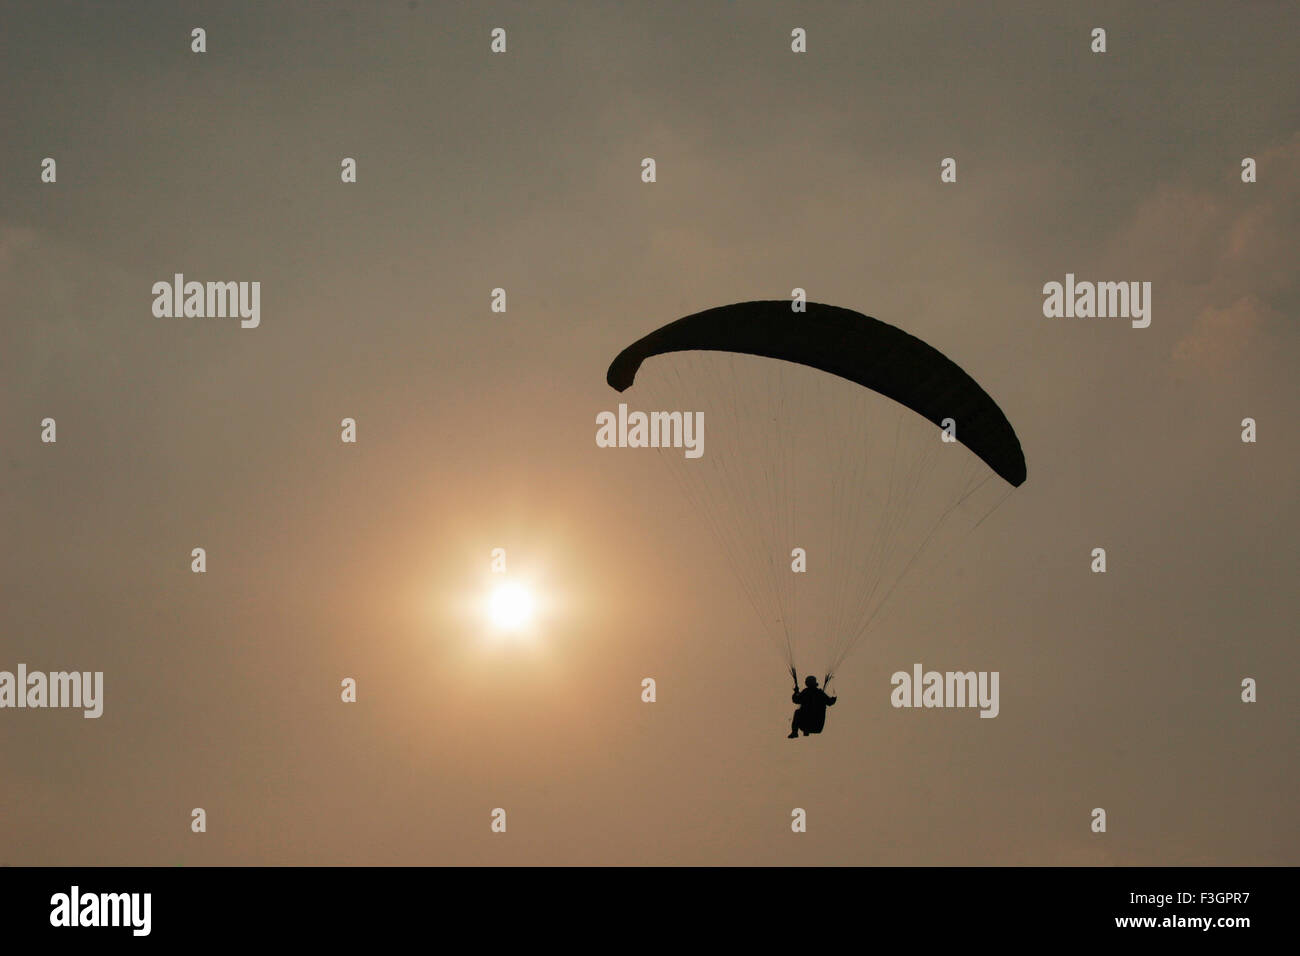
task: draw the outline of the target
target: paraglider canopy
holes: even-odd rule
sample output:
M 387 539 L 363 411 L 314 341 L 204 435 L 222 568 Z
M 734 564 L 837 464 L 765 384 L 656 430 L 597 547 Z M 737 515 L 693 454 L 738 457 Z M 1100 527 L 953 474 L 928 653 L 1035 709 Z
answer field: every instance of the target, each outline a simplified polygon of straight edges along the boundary
M 929 344 L 893 326 L 852 310 L 809 302 L 804 313 L 793 313 L 790 301 L 770 300 L 741 303 L 705 310 L 667 324 L 622 350 L 608 368 L 607 383 L 621 393 L 631 386 L 643 361 L 651 356 L 686 350 L 712 350 L 756 355 L 797 363 L 831 373 L 887 396 L 939 426 L 946 417 L 961 423 L 956 437 L 1013 487 L 1026 479 L 1026 465 L 1018 438 L 1002 411 L 967 373 Z

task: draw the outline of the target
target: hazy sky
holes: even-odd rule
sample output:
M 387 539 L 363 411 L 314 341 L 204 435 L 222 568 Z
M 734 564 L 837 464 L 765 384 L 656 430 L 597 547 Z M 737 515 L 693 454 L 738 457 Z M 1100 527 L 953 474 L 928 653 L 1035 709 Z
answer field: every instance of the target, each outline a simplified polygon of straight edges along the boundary
M 0 710 L 0 864 L 380 863 L 1297 864 L 1297 677 L 1297 228 L 1300 224 L 1300 9 L 1293 3 L 1184 4 L 622 3 L 0 3 L 0 670 L 104 670 L 104 712 Z M 624 344 L 681 314 L 739 300 L 787 297 L 792 288 L 901 326 L 958 359 L 997 399 L 1022 439 L 1030 478 L 838 677 L 840 700 L 820 737 L 788 742 L 789 688 L 722 556 L 645 452 L 596 448 L 594 415 L 617 404 L 604 368 Z M 889 674 L 912 665 L 1000 671 L 1001 715 L 892 709 Z M 1043 318 L 1041 288 L 1065 277 L 1152 282 L 1152 323 Z M 153 317 L 151 285 L 179 271 L 196 280 L 260 280 L 261 322 Z M 491 639 L 478 611 L 494 546 L 546 596 L 547 611 L 528 642 Z M 508 30 L 508 53 L 489 54 L 489 29 Z M 358 420 L 358 444 L 339 443 L 341 418 Z M 1091 808 L 1107 808 L 1108 833 L 1089 833 Z M 1259 703 L 1239 702 L 1242 678 L 1259 680 Z M 340 679 L 358 680 L 358 704 L 339 702 Z M 958 183 L 938 182 L 942 158 L 957 158 Z M 342 158 L 357 158 L 359 183 L 339 182 Z M 1089 573 L 1092 548 L 1107 548 L 1109 572 Z M 808 833 L 790 833 L 791 808 L 808 810 Z M 488 831 L 493 807 L 508 810 L 507 834 Z M 190 573 L 191 548 L 207 548 L 208 572 Z M 208 811 L 208 833 L 190 833 L 191 808 Z M 1108 29 L 1108 53 L 1088 51 L 1096 26 Z M 808 53 L 790 52 L 792 28 L 808 30 Z M 208 53 L 190 53 L 192 28 L 206 28 Z M 488 311 L 496 286 L 508 290 L 508 313 Z M 57 419 L 57 445 L 39 441 L 44 417 Z M 1258 443 L 1239 441 L 1245 416 L 1258 420 Z M 57 159 L 58 183 L 39 181 L 44 157 Z M 645 676 L 658 680 L 658 703 L 639 700 Z M 657 159 L 658 182 L 640 182 L 644 156 Z M 1258 183 L 1239 180 L 1245 156 L 1258 161 Z

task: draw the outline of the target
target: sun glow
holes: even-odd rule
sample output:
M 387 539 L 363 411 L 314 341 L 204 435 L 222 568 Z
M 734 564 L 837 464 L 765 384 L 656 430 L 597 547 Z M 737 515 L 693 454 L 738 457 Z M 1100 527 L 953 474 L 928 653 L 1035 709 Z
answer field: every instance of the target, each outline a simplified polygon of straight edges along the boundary
M 519 631 L 530 623 L 534 615 L 535 603 L 532 593 L 526 586 L 516 582 L 505 582 L 496 587 L 489 598 L 488 615 L 492 624 L 499 629 L 507 631 Z

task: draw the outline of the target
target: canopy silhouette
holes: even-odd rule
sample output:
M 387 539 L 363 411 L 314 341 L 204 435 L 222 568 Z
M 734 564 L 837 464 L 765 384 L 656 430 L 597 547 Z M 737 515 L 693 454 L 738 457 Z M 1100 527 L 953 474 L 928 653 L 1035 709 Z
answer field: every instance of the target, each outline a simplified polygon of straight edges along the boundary
M 946 417 L 957 422 L 957 438 L 1014 487 L 1026 480 L 1026 466 L 1019 440 L 1003 412 L 973 378 L 935 348 L 896 327 L 849 309 L 809 302 L 805 313 L 794 313 L 789 300 L 761 300 L 716 307 L 678 319 L 641 338 L 620 352 L 608 368 L 607 383 L 621 393 L 631 386 L 645 358 L 676 351 L 711 350 L 756 355 L 798 363 L 833 374 L 883 394 L 939 426 Z

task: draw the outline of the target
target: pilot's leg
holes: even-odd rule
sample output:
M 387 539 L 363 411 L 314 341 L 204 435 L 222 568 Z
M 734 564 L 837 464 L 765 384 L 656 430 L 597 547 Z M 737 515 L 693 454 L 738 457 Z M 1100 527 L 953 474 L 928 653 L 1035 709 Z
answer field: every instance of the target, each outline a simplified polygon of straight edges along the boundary
M 788 736 L 788 739 L 798 738 L 799 729 L 799 711 L 797 708 L 792 718 L 791 727 L 791 732 Z

